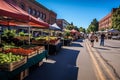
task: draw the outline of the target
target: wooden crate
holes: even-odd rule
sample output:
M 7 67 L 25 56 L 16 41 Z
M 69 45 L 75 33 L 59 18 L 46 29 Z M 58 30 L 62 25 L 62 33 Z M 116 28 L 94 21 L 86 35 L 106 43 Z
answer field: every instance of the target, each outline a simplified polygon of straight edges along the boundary
M 43 53 L 41 52 L 45 51 L 45 47 L 44 46 L 40 46 L 40 48 L 38 50 L 38 54 Z
M 21 66 L 27 62 L 27 58 L 25 56 L 24 58 L 19 61 L 17 61 L 12 63 L 6 64 L 8 63 L 4 64 L 0 64 L 0 70 L 11 71 L 12 71 L 16 69 Z
M 37 55 L 37 51 L 35 51 L 29 54 L 17 54 L 25 57 L 27 57 L 28 60 L 30 58 Z
M 26 69 L 18 74 L 19 75 L 16 75 L 14 80 L 22 80 L 29 75 L 29 69 L 30 68 Z
M 37 55 L 37 54 L 36 50 L 35 52 L 30 53 L 32 54 L 27 55 L 27 58 L 30 58 Z

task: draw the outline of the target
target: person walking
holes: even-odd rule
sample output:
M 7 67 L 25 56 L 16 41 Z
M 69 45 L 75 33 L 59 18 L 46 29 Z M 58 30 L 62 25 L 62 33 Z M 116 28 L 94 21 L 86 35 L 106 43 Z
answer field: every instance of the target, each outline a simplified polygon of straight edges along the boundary
M 91 47 L 94 47 L 94 44 L 95 36 L 93 32 L 90 37 L 91 45 Z
M 102 32 L 101 36 L 100 40 L 101 38 L 100 42 L 100 46 L 104 46 L 104 44 L 105 34 L 103 33 Z

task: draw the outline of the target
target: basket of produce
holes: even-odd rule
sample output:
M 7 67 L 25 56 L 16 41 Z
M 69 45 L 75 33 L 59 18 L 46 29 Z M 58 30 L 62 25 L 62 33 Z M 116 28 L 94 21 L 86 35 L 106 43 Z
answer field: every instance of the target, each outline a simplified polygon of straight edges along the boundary
M 19 48 L 11 48 L 13 49 L 9 49 L 4 51 L 5 53 L 12 52 L 13 54 L 25 56 L 28 58 L 30 58 L 38 54 L 37 53 L 37 52 L 33 50 L 29 49 Z
M 26 63 L 27 61 L 26 57 L 24 57 L 20 55 L 15 55 L 10 52 L 11 53 L 4 54 L 6 53 L 0 53 L 0 70 L 11 71 L 12 71 L 16 69 Z

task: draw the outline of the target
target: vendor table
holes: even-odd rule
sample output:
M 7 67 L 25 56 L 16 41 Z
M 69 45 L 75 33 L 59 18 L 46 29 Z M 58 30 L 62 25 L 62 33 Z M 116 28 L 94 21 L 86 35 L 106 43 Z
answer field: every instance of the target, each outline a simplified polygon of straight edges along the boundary
M 43 53 L 37 54 L 38 55 L 34 56 L 33 57 L 28 59 L 27 62 L 27 63 L 20 67 L 10 72 L 11 71 L 2 71 L 1 69 L 0 74 L 0 80 L 14 80 L 15 76 L 18 75 L 18 74 L 26 69 L 30 68 L 31 66 L 36 64 L 40 62 L 41 60 L 42 62 L 42 59 L 46 57 L 48 52 L 46 51 L 41 52 Z
M 48 50 L 48 54 L 52 55 L 52 54 L 56 54 L 61 49 L 62 43 L 60 42 L 54 45 L 51 44 L 50 43 L 48 48 L 48 45 L 45 45 L 45 49 Z M 49 48 L 49 49 L 48 49 Z
M 72 40 L 70 39 L 65 39 L 63 40 L 62 41 L 64 46 L 69 46 L 70 45 Z

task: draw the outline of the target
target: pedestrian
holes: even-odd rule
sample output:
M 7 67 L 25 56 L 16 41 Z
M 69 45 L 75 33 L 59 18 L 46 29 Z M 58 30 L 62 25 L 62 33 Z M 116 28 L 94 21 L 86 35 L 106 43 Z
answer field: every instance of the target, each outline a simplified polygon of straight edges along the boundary
M 98 42 L 98 36 L 96 36 L 95 40 L 96 38 L 96 42 Z
M 95 36 L 93 32 L 90 37 L 91 46 L 94 47 L 94 44 Z
M 102 32 L 101 36 L 100 40 L 101 38 L 100 42 L 100 46 L 104 46 L 104 44 L 105 34 L 103 33 Z

